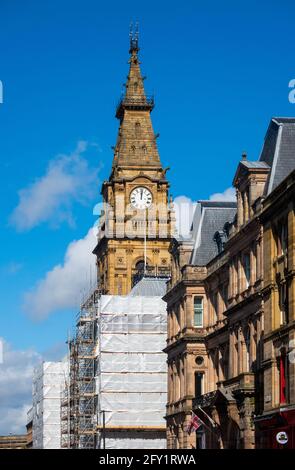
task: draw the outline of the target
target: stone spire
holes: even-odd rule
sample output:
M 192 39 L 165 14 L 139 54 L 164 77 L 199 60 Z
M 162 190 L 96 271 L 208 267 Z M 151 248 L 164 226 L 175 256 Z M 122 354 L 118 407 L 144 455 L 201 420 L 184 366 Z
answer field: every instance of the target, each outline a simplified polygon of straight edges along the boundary
M 120 125 L 116 145 L 114 149 L 114 154 L 113 167 L 130 166 L 161 167 L 161 165 L 156 143 L 156 137 L 152 126 L 150 114 L 154 106 L 154 100 L 152 96 L 147 96 L 144 89 L 144 79 L 141 74 L 140 63 L 138 56 L 139 49 L 138 44 L 138 29 L 135 33 L 131 31 L 130 36 L 130 47 L 129 72 L 125 86 L 126 90 L 117 107 L 116 116 L 120 121 Z

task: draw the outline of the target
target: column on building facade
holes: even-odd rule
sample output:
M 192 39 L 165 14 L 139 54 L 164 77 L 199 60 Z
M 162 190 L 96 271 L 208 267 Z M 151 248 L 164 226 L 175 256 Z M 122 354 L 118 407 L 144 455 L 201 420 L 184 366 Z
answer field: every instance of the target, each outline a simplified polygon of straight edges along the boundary
M 229 276 L 228 293 L 228 298 L 232 298 L 233 296 L 233 272 L 232 261 L 230 261 L 229 266 Z
M 181 332 L 184 328 L 185 320 L 185 315 L 183 301 L 182 299 L 179 303 L 179 318 L 180 326 L 180 330 Z
M 180 398 L 183 399 L 185 395 L 185 384 L 184 367 L 185 367 L 184 363 L 184 359 L 182 356 L 180 359 Z
M 238 339 L 238 363 L 237 374 L 241 374 L 243 371 L 244 358 L 243 355 L 243 345 L 242 332 L 242 328 L 240 324 L 237 329 Z
M 175 284 L 177 280 L 176 267 L 175 262 L 175 258 L 172 254 L 171 258 L 172 262 L 171 260 L 171 271 L 172 283 Z
M 223 313 L 224 309 L 222 303 L 222 298 L 221 294 L 219 290 L 218 289 L 216 293 L 217 299 L 217 303 L 216 301 L 217 307 L 217 321 L 221 321 L 223 318 Z
M 179 367 L 179 359 L 177 358 L 174 363 L 175 379 L 175 394 L 174 401 L 179 401 L 180 397 L 180 379 L 179 372 L 180 374 Z
M 254 244 L 253 243 L 250 252 L 250 268 L 251 266 L 250 275 L 250 285 L 254 285 L 256 281 L 257 276 L 256 269 L 256 254 L 257 256 L 256 248 Z
M 219 382 L 222 380 L 224 380 L 224 377 L 221 365 L 221 361 L 222 355 L 221 356 L 220 347 L 222 346 L 218 346 L 216 349 L 215 359 L 216 369 L 215 382 L 216 380 L 216 390 L 217 388 L 217 382 Z
M 175 306 L 175 302 L 172 307 L 172 334 L 173 338 L 175 337 L 176 333 L 176 317 Z
M 170 399 L 171 403 L 174 403 L 175 399 L 175 374 L 174 365 L 174 361 L 172 360 L 170 365 L 171 367 L 171 395 Z
M 219 356 L 219 348 L 216 348 L 215 351 L 214 359 L 215 361 L 215 385 L 220 380 L 219 371 L 220 373 Z
M 171 337 L 173 338 L 175 335 L 175 305 L 174 303 L 171 307 Z
M 248 197 L 246 189 L 243 193 L 243 206 L 244 212 L 243 210 L 244 216 L 244 223 L 246 223 L 249 219 L 249 212 Z
M 224 360 L 223 353 L 224 355 L 224 349 L 219 348 L 217 349 L 218 359 L 218 381 L 223 381 L 224 379 L 224 373 L 222 365 Z
M 233 377 L 238 375 L 239 371 L 239 336 L 238 332 L 239 328 L 240 327 L 236 326 L 234 328 L 234 364 Z
M 263 237 L 261 235 L 260 240 L 260 272 L 260 277 L 261 279 L 264 275 L 264 255 L 263 251 L 264 251 L 263 241 Z
M 194 360 L 194 355 L 190 353 L 186 353 L 185 370 L 185 377 L 186 391 L 186 395 L 189 396 L 194 397 L 195 393 L 194 386 L 194 371 L 195 367 Z
M 212 303 L 211 301 L 212 295 L 211 291 L 208 291 L 207 300 L 207 313 L 206 318 L 207 316 L 207 322 L 206 322 L 208 327 L 210 327 L 212 324 L 211 318 L 212 312 Z
M 233 284 L 232 282 L 233 288 L 233 296 L 234 298 L 237 294 L 238 290 L 238 264 L 236 255 L 233 259 L 233 265 L 232 263 L 233 269 Z
M 242 361 L 243 359 L 242 367 L 242 371 L 243 373 L 251 371 L 250 370 L 250 359 L 251 341 L 250 330 L 249 326 L 246 321 L 243 326 L 242 341 Z M 249 344 L 246 343 L 250 342 L 249 343 Z
M 173 322 L 174 321 L 173 316 L 173 304 L 170 308 L 169 313 L 169 337 L 171 341 L 172 338 L 174 333 L 174 329 Z
M 270 299 L 271 303 L 272 320 L 272 324 L 271 326 L 274 330 L 280 327 L 281 325 L 281 313 L 279 299 L 279 290 L 277 285 L 275 285 L 275 286 L 272 290 Z
M 253 321 L 251 321 L 249 326 L 250 330 L 250 352 L 249 350 L 250 361 L 251 367 L 252 365 L 256 359 L 256 352 L 255 333 L 255 327 Z
M 213 385 L 212 372 L 212 366 L 213 368 L 212 361 L 212 352 L 210 351 L 208 351 L 208 359 L 207 376 L 207 392 L 209 392 L 213 390 L 212 383 Z
M 173 396 L 172 398 L 173 392 L 172 388 L 173 386 L 173 372 L 172 367 L 170 362 L 168 362 L 168 397 L 168 403 L 171 403 L 173 400 Z
M 263 354 L 263 347 L 261 339 L 261 336 L 263 328 L 261 316 L 261 313 L 258 318 L 256 320 L 256 355 L 257 365 L 258 369 L 261 365 L 261 362 L 263 358 L 262 356 Z
M 175 335 L 178 335 L 180 331 L 180 307 L 179 303 L 175 303 L 175 309 L 174 307 L 175 315 Z
M 229 361 L 228 374 L 229 378 L 232 378 L 234 375 L 234 329 L 231 327 L 230 326 L 229 333 Z
M 243 276 L 242 269 L 241 256 L 238 256 L 237 259 L 237 294 L 240 294 L 243 290 Z
M 239 413 L 241 422 L 242 440 L 244 449 L 253 449 L 255 445 L 254 429 L 253 418 L 253 413 L 254 409 L 253 404 L 253 398 L 249 396 L 245 396 L 242 404 L 239 409 Z
M 261 276 L 261 241 L 260 236 L 258 240 L 257 239 L 256 250 L 256 277 L 258 280 Z
M 237 224 L 239 228 L 243 223 L 243 207 L 242 198 L 241 194 L 239 190 L 236 191 L 237 203 Z
M 186 394 L 186 383 L 185 366 L 185 358 L 183 354 L 182 356 L 182 374 L 183 386 L 182 397 L 184 398 Z
M 191 294 L 187 294 L 185 297 L 185 314 L 186 328 L 192 328 L 193 326 L 193 297 Z
M 255 193 L 256 195 L 256 181 L 252 179 L 250 179 L 250 181 L 248 193 L 249 212 L 249 216 L 252 217 L 254 212 L 253 211 L 252 205 L 254 201 L 256 198 Z M 255 188 L 254 190 L 254 186 L 255 184 Z

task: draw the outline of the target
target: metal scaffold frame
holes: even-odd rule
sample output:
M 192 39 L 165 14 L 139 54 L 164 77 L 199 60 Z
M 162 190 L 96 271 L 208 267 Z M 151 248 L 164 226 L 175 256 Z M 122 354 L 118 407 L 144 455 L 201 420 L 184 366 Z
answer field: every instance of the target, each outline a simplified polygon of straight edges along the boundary
M 97 397 L 95 375 L 96 375 L 97 347 L 97 308 L 99 296 L 99 290 L 95 288 L 92 292 L 82 304 L 80 311 L 77 317 L 75 334 L 74 338 L 68 341 L 69 353 L 69 376 L 61 395 L 61 448 L 67 448 L 91 449 L 96 447 L 97 409 Z

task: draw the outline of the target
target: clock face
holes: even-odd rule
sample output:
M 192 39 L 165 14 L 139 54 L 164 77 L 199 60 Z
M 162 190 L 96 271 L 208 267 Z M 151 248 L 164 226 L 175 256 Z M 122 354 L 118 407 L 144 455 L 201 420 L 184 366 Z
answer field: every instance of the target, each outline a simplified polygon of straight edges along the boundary
M 133 189 L 130 195 L 130 202 L 133 207 L 137 209 L 145 209 L 151 206 L 152 202 L 152 195 L 150 191 L 147 188 L 143 187 L 138 187 L 134 189 Z

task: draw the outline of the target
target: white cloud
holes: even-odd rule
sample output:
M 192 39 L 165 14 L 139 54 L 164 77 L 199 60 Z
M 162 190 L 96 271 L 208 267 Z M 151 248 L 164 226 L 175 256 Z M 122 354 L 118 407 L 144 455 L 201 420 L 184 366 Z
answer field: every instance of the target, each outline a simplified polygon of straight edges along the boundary
M 24 307 L 31 317 L 37 320 L 41 320 L 47 317 L 51 313 L 60 309 L 72 308 L 78 306 L 81 298 L 81 294 L 85 289 L 89 288 L 91 275 L 93 282 L 95 277 L 95 257 L 92 253 L 96 243 L 96 232 L 92 227 L 84 238 L 71 242 L 67 247 L 63 263 L 55 266 L 39 281 L 33 289 L 25 294 L 25 300 Z
M 37 352 L 32 349 L 24 350 L 13 350 L 9 344 L 2 338 L 0 340 L 4 347 L 3 361 L 0 365 L 0 434 L 5 435 L 12 433 L 25 433 L 25 428 L 27 417 L 27 410 L 31 407 L 32 399 L 32 376 L 34 367 L 41 361 L 41 357 Z
M 231 201 L 235 202 L 236 200 L 236 193 L 234 188 L 233 187 L 229 187 L 222 193 L 216 193 L 212 194 L 209 198 L 210 201 Z
M 84 204 L 94 196 L 98 182 L 97 177 L 98 169 L 90 168 L 88 162 L 83 155 L 90 147 L 97 147 L 97 144 L 90 144 L 84 141 L 79 141 L 76 148 L 72 154 L 68 155 L 59 155 L 50 161 L 45 175 L 37 179 L 29 186 L 19 191 L 19 202 L 10 217 L 10 223 L 16 227 L 19 231 L 24 231 L 29 230 L 38 225 L 45 222 L 49 222 L 53 226 L 57 226 L 64 221 L 71 225 L 75 224 L 72 212 L 72 205 L 74 201 Z
M 176 232 L 175 237 L 178 239 L 184 239 L 189 240 L 192 234 L 190 230 L 191 228 L 194 213 L 197 202 L 192 200 L 186 196 L 182 195 L 177 197 L 173 200 L 176 222 Z M 212 194 L 209 198 L 210 201 L 236 201 L 236 194 L 234 188 L 230 187 L 221 193 L 216 193 Z
M 197 203 L 193 201 L 189 198 L 183 195 L 182 196 L 178 196 L 173 200 L 173 204 L 175 213 L 176 223 L 175 221 L 176 231 L 176 235 L 175 233 L 176 238 L 188 239 L 190 236 L 190 231 L 193 218 L 194 211 Z

